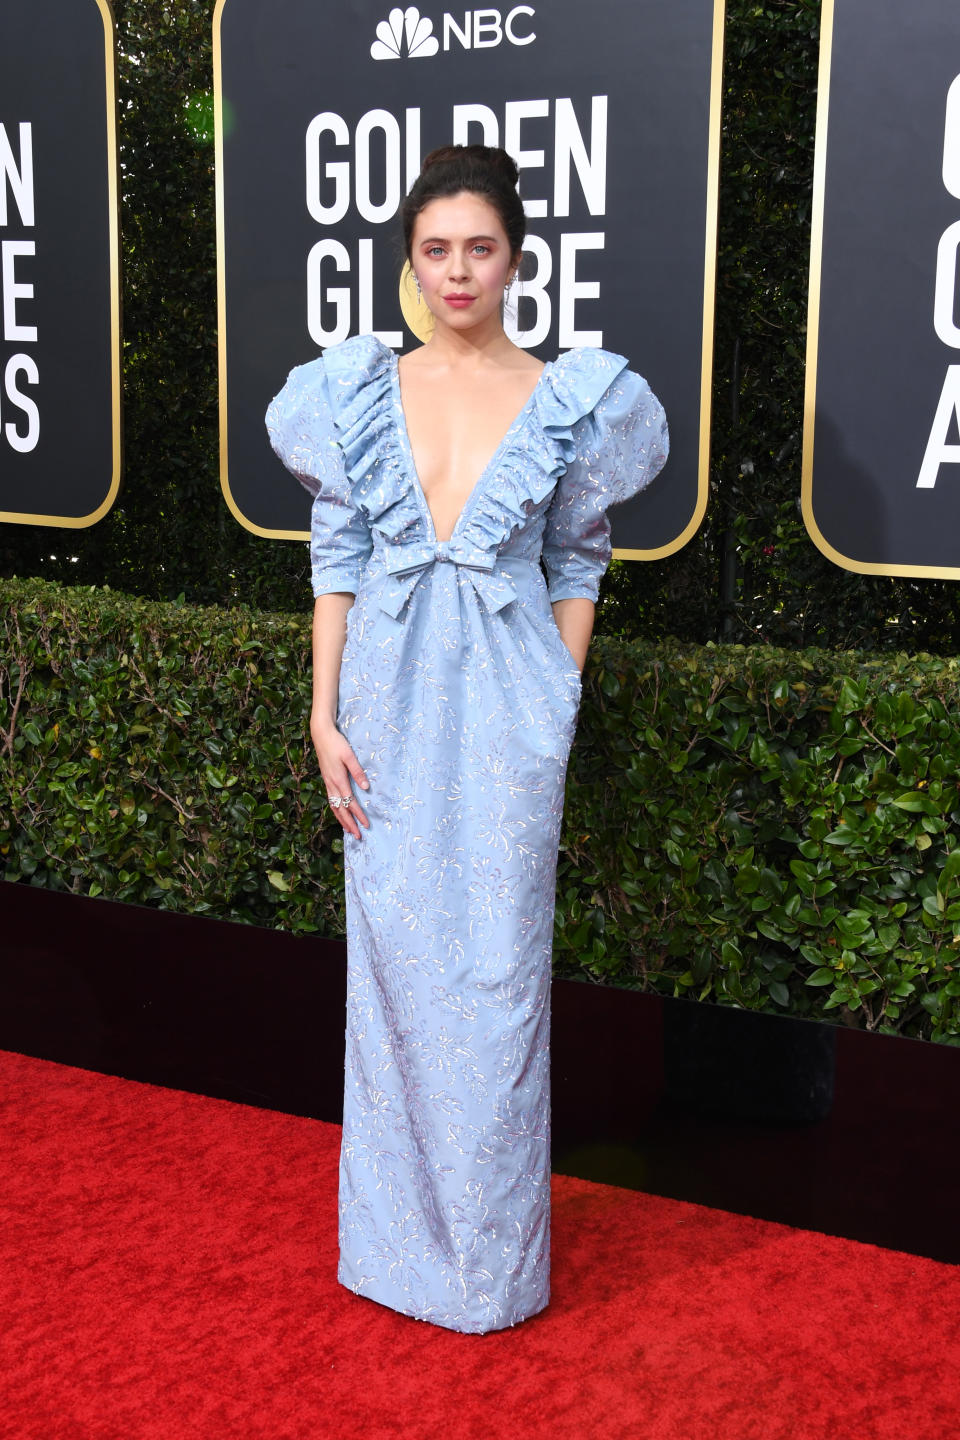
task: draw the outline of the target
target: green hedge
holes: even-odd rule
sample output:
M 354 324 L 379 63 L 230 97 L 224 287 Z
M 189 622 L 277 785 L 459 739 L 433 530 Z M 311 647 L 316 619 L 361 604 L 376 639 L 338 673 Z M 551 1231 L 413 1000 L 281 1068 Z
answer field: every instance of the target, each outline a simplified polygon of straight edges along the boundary
M 600 637 L 594 644 L 571 769 L 559 872 L 556 964 L 558 973 L 960 1044 L 960 730 L 956 660 L 732 647 L 657 647 Z M 158 604 L 102 590 L 73 590 L 32 581 L 0 583 L 3 634 L 0 638 L 0 853 L 7 880 L 305 932 L 343 933 L 339 829 L 328 813 L 308 741 L 308 623 L 303 617 Z

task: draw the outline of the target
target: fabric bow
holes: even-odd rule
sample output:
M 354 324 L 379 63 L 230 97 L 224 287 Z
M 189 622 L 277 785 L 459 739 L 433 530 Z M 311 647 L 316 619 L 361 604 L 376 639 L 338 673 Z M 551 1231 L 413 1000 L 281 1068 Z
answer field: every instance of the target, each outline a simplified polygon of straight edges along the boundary
M 413 590 L 429 568 L 436 563 L 450 563 L 461 567 L 469 577 L 478 596 L 488 612 L 495 613 L 517 598 L 517 591 L 510 579 L 502 573 L 493 573 L 498 562 L 496 554 L 455 539 L 446 542 L 400 543 L 387 543 L 385 547 L 385 565 L 386 571 L 378 599 L 381 609 L 397 619 Z

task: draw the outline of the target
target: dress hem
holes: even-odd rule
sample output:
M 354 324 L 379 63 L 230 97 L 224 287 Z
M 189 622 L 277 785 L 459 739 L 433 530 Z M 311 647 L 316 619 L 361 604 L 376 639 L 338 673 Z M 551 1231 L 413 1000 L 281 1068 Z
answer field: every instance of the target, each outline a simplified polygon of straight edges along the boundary
M 368 1300 L 412 1319 L 463 1334 L 480 1334 L 493 1333 L 512 1328 L 542 1313 L 549 1305 L 549 1294 L 534 1308 L 495 1324 L 458 1322 L 453 1318 L 446 1319 L 431 1315 L 418 1314 L 415 1310 L 407 1308 L 390 1298 L 383 1298 L 351 1284 L 338 1274 L 338 1284 L 359 1298 Z

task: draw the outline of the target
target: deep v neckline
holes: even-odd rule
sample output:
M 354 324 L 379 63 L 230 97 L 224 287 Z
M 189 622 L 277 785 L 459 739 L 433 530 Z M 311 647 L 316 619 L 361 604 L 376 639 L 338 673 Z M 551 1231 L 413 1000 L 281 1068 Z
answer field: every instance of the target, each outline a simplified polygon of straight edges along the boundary
M 433 543 L 446 544 L 453 540 L 488 475 L 498 462 L 516 430 L 522 423 L 533 404 L 551 364 L 546 361 L 526 401 L 513 419 L 470 489 L 447 539 L 441 543 L 438 539 L 435 520 L 420 479 L 412 449 L 402 398 L 399 373 L 399 354 L 391 350 L 392 361 L 391 380 L 397 428 L 412 484 L 425 519 L 429 525 Z

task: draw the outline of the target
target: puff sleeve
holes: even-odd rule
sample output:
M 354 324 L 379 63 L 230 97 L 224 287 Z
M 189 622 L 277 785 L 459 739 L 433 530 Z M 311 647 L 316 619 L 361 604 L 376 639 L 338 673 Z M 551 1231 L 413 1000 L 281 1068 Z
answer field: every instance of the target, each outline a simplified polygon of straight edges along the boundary
M 328 378 L 322 357 L 292 370 L 284 387 L 269 405 L 265 418 L 271 447 L 286 467 L 313 496 L 310 546 L 313 595 L 334 592 L 357 593 L 364 568 L 373 546 L 365 517 L 354 501 L 333 417 Z
M 559 479 L 547 515 L 543 547 L 543 560 L 551 602 L 569 598 L 597 599 L 599 584 L 612 556 L 608 507 L 626 501 L 652 481 L 665 464 L 669 449 L 668 426 L 663 408 L 645 380 L 625 368 L 605 391 L 591 411 L 581 417 L 572 428 L 575 456 Z

